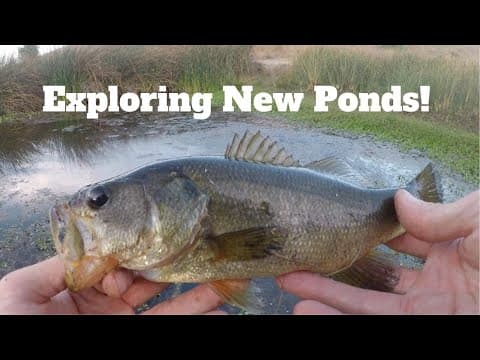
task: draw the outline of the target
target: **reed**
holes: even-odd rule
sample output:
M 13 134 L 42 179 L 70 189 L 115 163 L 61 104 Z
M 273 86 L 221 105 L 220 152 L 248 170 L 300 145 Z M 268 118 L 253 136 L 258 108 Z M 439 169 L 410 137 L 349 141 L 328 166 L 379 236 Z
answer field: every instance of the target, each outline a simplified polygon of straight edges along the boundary
M 424 57 L 400 51 L 390 52 L 376 52 L 320 47 L 314 47 L 306 50 L 295 59 L 290 69 L 278 81 L 277 85 L 283 88 L 293 89 L 297 91 L 309 91 L 317 84 L 335 85 L 340 91 L 365 92 L 380 92 L 389 91 L 390 85 L 401 85 L 403 92 L 419 92 L 419 85 L 430 85 L 430 113 L 423 115 L 428 118 L 468 130 L 478 132 L 479 104 L 479 63 L 471 58 L 463 58 L 458 56 Z

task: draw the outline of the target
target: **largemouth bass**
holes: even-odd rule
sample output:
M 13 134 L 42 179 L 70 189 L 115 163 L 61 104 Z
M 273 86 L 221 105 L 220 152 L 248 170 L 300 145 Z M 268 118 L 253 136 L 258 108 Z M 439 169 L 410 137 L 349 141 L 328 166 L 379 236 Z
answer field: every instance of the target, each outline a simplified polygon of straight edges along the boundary
M 96 284 L 107 273 L 117 267 L 134 270 L 146 279 L 157 282 L 207 282 L 227 302 L 250 309 L 254 306 L 249 295 L 248 280 L 259 276 L 274 276 L 298 270 L 307 270 L 353 282 L 360 286 L 386 291 L 393 289 L 398 280 L 394 266 L 387 256 L 371 250 L 405 232 L 397 220 L 394 204 L 394 194 L 399 189 L 373 189 L 360 186 L 352 180 L 356 176 L 353 170 L 338 158 L 330 157 L 302 166 L 269 138 L 247 132 L 241 139 L 237 134 L 227 148 L 224 157 L 192 157 L 163 161 L 138 169 L 128 174 L 86 186 L 78 191 L 67 203 L 54 206 L 49 213 L 54 244 L 65 263 L 67 284 L 73 292 Z M 441 194 L 430 163 L 405 189 L 425 201 L 441 202 Z

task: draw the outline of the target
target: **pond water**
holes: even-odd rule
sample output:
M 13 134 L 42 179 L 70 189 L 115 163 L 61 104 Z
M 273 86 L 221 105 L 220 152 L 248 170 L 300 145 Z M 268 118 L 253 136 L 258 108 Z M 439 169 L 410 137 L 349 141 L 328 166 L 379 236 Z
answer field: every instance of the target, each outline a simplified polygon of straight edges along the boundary
M 260 130 L 283 145 L 291 153 L 303 163 L 319 159 L 332 154 L 345 158 L 350 165 L 370 179 L 373 187 L 400 186 L 411 180 L 430 160 L 421 153 L 414 151 L 403 153 L 394 145 L 375 141 L 369 136 L 355 136 L 319 129 L 290 124 L 280 119 L 261 116 L 216 113 L 206 120 L 195 120 L 187 115 L 168 116 L 155 114 L 151 116 L 128 115 L 101 121 L 53 122 L 32 125 L 16 124 L 4 124 L 0 126 L 0 277 L 14 269 L 37 262 L 54 254 L 49 228 L 47 211 L 55 202 L 65 200 L 82 186 L 129 171 L 135 168 L 155 161 L 193 155 L 222 155 L 226 146 L 235 132 L 242 133 L 247 129 L 254 131 Z M 281 294 L 272 279 L 260 279 L 260 286 L 265 289 L 264 295 L 270 313 L 289 313 L 296 298 L 287 294 Z M 464 182 L 460 176 L 452 173 L 439 164 L 435 164 L 441 176 L 446 201 L 452 201 L 476 189 L 473 185 Z M 154 299 L 149 304 L 165 299 L 194 285 L 175 285 Z

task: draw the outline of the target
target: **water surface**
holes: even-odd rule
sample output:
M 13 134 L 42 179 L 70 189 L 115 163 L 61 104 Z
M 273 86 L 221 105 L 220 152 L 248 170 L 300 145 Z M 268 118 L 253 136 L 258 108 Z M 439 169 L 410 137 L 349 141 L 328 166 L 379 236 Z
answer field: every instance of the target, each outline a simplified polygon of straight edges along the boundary
M 34 125 L 6 124 L 0 126 L 0 276 L 14 269 L 40 261 L 54 253 L 49 231 L 47 210 L 56 202 L 65 200 L 82 186 L 114 176 L 155 161 L 178 157 L 200 155 L 222 155 L 226 146 L 235 132 L 242 133 L 247 129 L 254 131 L 259 130 L 277 140 L 291 153 L 304 164 L 330 155 L 342 156 L 352 166 L 371 180 L 372 187 L 400 186 L 405 184 L 418 174 L 430 160 L 421 153 L 413 151 L 405 153 L 393 145 L 376 141 L 367 136 L 353 136 L 321 129 L 291 125 L 279 119 L 259 116 L 216 113 L 207 120 L 194 120 L 189 116 L 153 115 L 148 117 L 135 115 L 119 117 L 100 122 L 88 121 L 69 123 L 54 122 Z M 461 177 L 436 163 L 441 175 L 446 201 L 452 201 L 475 189 L 473 185 L 465 183 Z M 259 283 L 265 289 L 265 302 L 269 304 L 269 312 L 285 313 L 290 311 L 295 298 L 289 295 L 281 295 L 272 280 L 260 278 Z M 153 301 L 158 301 L 182 291 L 192 285 L 173 286 Z

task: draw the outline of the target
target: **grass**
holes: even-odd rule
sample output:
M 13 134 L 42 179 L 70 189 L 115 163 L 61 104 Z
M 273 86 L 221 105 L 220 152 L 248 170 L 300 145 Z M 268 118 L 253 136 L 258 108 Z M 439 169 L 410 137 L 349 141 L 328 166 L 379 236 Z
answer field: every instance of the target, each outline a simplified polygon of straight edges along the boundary
M 169 91 L 186 91 L 191 92 L 217 90 L 223 84 L 240 84 L 242 79 L 248 78 L 251 71 L 250 46 L 150 46 L 67 46 L 44 55 L 29 60 L 0 59 L 0 117 L 11 113 L 40 112 L 43 104 L 43 85 L 64 85 L 67 92 L 92 92 L 105 91 L 108 85 L 118 85 L 120 92 L 139 92 L 158 91 L 158 85 L 166 85 Z
M 314 98 L 311 94 L 305 98 L 299 113 L 281 113 L 281 115 L 292 121 L 310 124 L 315 126 L 343 130 L 353 133 L 373 135 L 377 139 L 384 140 L 398 144 L 404 150 L 416 149 L 422 151 L 433 160 L 437 160 L 463 175 L 467 181 L 479 184 L 479 155 L 480 147 L 478 134 L 444 125 L 436 124 L 417 117 L 391 113 L 344 113 L 332 107 L 328 113 L 317 113 L 313 112 Z
M 181 59 L 180 66 L 180 74 L 177 87 L 191 93 L 197 91 L 205 92 L 217 89 L 221 89 L 223 85 L 240 85 L 241 78 L 251 73 L 250 46 L 235 46 L 225 47 L 202 46 L 200 47 L 194 47 L 187 51 Z
M 166 85 L 169 91 L 213 92 L 213 106 L 219 108 L 223 103 L 222 85 L 254 84 L 255 90 L 300 91 L 307 94 L 299 113 L 281 113 L 290 120 L 357 133 L 371 134 L 380 139 L 395 142 L 405 149 L 417 149 L 424 152 L 431 158 L 442 162 L 464 175 L 467 180 L 478 182 L 479 178 L 479 65 L 473 56 L 447 55 L 444 50 L 441 55 L 421 56 L 415 52 L 385 45 L 374 48 L 301 47 L 201 46 L 140 46 L 67 46 L 42 56 L 21 60 L 0 58 L 0 121 L 14 121 L 20 113 L 26 118 L 40 111 L 43 103 L 42 85 L 65 85 L 68 91 L 105 91 L 108 85 L 118 85 L 121 92 L 129 91 L 140 92 L 157 91 L 159 85 Z M 401 114 L 383 113 L 343 113 L 333 107 L 328 113 L 313 113 L 312 87 L 318 84 L 334 85 L 341 91 L 373 91 L 380 92 L 389 91 L 391 85 L 401 85 L 403 92 L 418 91 L 420 85 L 431 85 L 430 113 Z M 289 69 L 279 74 L 258 71 L 252 61 L 252 56 L 268 58 L 271 53 L 295 58 Z
M 38 74 L 35 70 L 35 63 L 31 61 L 27 61 L 23 62 L 21 67 L 13 58 L 0 58 L 0 116 L 4 116 L 9 114 L 36 111 L 41 109 L 43 102 L 43 94 L 41 86 L 35 87 L 35 84 L 40 84 L 41 80 Z
M 446 56 L 425 58 L 406 52 L 380 52 L 351 51 L 343 49 L 319 47 L 308 49 L 298 56 L 291 67 L 290 71 L 279 78 L 276 86 L 294 91 L 305 91 L 312 90 L 314 85 L 321 84 L 328 84 L 336 86 L 340 92 L 348 91 L 353 92 L 382 92 L 389 91 L 391 85 L 401 85 L 403 92 L 419 92 L 419 85 L 430 85 L 430 113 L 424 116 L 429 120 L 443 123 L 478 133 L 479 106 L 479 67 L 478 62 L 471 58 L 459 58 Z
M 45 84 L 54 85 L 65 85 L 67 92 L 84 92 L 91 73 L 91 67 L 95 63 L 95 58 L 92 59 L 91 52 L 77 47 L 66 47 L 61 49 L 54 55 L 48 55 L 41 58 L 36 69 Z
M 293 122 L 300 122 L 312 126 L 341 130 L 357 134 L 369 134 L 380 140 L 388 141 L 397 144 L 403 150 L 409 150 L 416 149 L 423 152 L 431 159 L 439 161 L 462 175 L 467 181 L 479 184 L 479 162 L 480 146 L 478 134 L 451 126 L 452 125 L 434 123 L 423 118 L 399 113 L 346 113 L 329 104 L 329 112 L 322 113 L 314 112 L 314 95 L 307 93 L 298 112 L 279 112 L 274 108 L 273 115 L 282 117 Z M 217 91 L 213 93 L 212 105 L 220 110 L 223 104 L 223 91 Z M 272 89 L 256 88 L 256 93 L 261 91 L 272 92 Z

